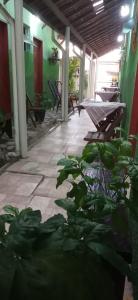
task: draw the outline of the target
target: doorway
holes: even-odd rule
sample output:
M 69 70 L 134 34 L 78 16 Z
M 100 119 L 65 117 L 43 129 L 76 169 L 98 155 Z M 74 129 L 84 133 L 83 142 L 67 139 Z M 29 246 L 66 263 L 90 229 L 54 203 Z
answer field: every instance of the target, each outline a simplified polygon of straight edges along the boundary
M 35 94 L 42 94 L 43 90 L 43 45 L 42 41 L 38 40 L 39 39 L 34 38 L 34 78 L 35 90 Z M 36 100 L 36 101 L 38 105 L 41 103 L 38 103 L 40 100 L 38 96 Z
M 1 21 L 0 22 L 0 108 L 6 115 L 10 115 L 11 113 L 11 104 L 10 85 L 9 68 L 9 64 L 8 45 L 8 31 L 7 24 Z

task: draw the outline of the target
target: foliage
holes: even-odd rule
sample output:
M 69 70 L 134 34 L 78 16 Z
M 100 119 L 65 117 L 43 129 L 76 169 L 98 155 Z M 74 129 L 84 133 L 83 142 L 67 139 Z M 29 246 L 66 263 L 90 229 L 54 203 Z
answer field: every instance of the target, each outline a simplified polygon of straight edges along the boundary
M 74 57 L 70 59 L 69 66 L 69 92 L 75 92 L 75 75 L 77 70 L 80 65 L 79 59 L 75 57 Z
M 107 243 L 106 247 L 103 241 L 110 237 L 110 226 L 101 224 L 89 220 L 81 213 L 76 215 L 74 208 L 70 208 L 70 215 L 67 219 L 59 214 L 42 223 L 40 211 L 33 211 L 30 207 L 19 212 L 17 208 L 8 206 L 4 208 L 6 213 L 0 216 L 0 290 L 4 300 L 29 299 L 47 299 L 52 300 L 56 298 L 61 299 L 65 299 L 65 294 L 67 300 L 72 299 L 93 299 L 116 299 L 113 286 L 112 271 L 110 264 L 105 264 L 105 260 L 117 268 L 124 274 L 130 275 L 130 271 L 128 266 L 120 255 L 117 254 Z M 114 257 L 114 264 L 112 262 Z
M 58 49 L 55 47 L 53 47 L 52 50 L 52 56 L 50 57 L 57 58 L 58 58 Z
M 123 242 L 123 235 L 125 239 L 126 244 L 126 238 L 132 237 L 131 245 L 132 253 L 132 277 L 134 288 L 134 300 L 138 299 L 138 238 L 138 205 L 137 201 L 138 197 L 138 167 L 132 157 L 132 147 L 131 140 L 137 139 L 133 136 L 130 136 L 128 142 L 122 138 L 116 139 L 109 143 L 94 143 L 85 147 L 81 157 L 69 157 L 59 161 L 59 165 L 64 167 L 59 171 L 59 175 L 57 185 L 58 186 L 65 180 L 69 180 L 72 186 L 71 190 L 66 197 L 71 197 L 69 199 L 56 202 L 63 208 L 69 210 L 67 207 L 67 200 L 74 204 L 79 214 L 79 210 L 88 218 L 94 221 L 111 225 L 112 235 L 117 234 L 117 240 L 118 238 L 118 232 Z M 112 254 L 111 263 L 115 262 Z M 94 171 L 89 174 L 89 168 Z M 118 244 L 115 243 L 118 249 Z M 109 177 L 106 176 L 108 172 Z
M 122 249 L 115 238 L 118 233 L 122 239 L 128 237 L 129 229 L 127 219 L 129 210 L 137 219 L 137 210 L 133 209 L 132 201 L 136 207 L 135 198 L 130 201 L 127 191 L 129 187 L 128 176 L 129 175 L 134 185 L 136 192 L 135 181 L 138 177 L 137 169 L 131 156 L 131 143 L 120 138 L 112 141 L 111 143 L 94 143 L 85 147 L 81 156 L 70 156 L 59 161 L 58 164 L 62 166 L 57 181 L 57 187 L 62 184 L 65 180 L 69 180 L 72 186 L 65 199 L 57 199 L 55 203 L 66 211 L 66 217 L 60 214 L 56 215 L 43 223 L 40 211 L 34 211 L 30 208 L 21 211 L 11 206 L 5 207 L 5 213 L 0 218 L 0 290 L 4 300 L 29 299 L 51 300 L 58 299 L 89 300 L 93 299 L 98 300 L 119 299 L 118 289 L 115 285 L 113 273 L 114 275 L 117 269 L 121 274 L 126 275 L 131 279 L 131 270 L 128 264 L 123 257 Z M 107 171 L 111 176 L 106 180 Z

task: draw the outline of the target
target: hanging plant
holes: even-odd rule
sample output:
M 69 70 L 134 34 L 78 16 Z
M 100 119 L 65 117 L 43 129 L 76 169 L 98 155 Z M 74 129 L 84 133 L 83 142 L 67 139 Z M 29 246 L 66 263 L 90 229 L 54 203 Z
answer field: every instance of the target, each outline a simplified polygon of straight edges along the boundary
M 55 63 L 60 60 L 58 57 L 58 50 L 55 46 L 54 48 L 53 46 L 52 51 L 51 57 L 49 57 L 49 61 L 52 63 Z

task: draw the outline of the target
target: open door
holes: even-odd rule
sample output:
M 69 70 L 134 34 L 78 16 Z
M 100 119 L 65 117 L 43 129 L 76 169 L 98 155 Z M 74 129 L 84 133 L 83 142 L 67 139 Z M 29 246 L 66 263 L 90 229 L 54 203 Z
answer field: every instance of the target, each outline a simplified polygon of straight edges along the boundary
M 130 130 L 130 134 L 137 135 L 138 133 L 138 66 L 137 69 L 136 75 L 135 86 L 133 99 L 132 110 L 131 117 Z M 136 142 L 133 142 L 133 154 L 135 154 L 136 146 Z
M 8 33 L 7 24 L 3 22 L 0 21 L 0 109 L 5 113 L 7 117 L 10 115 L 11 115 L 11 105 L 10 86 L 9 69 L 9 65 L 8 46 Z
M 35 94 L 42 94 L 43 88 L 43 46 L 42 41 L 38 40 L 39 39 L 34 38 L 34 69 L 34 73 L 35 89 Z M 38 99 L 37 104 L 39 105 L 41 103 L 38 103 L 39 101 Z M 39 97 L 37 98 L 39 99 Z

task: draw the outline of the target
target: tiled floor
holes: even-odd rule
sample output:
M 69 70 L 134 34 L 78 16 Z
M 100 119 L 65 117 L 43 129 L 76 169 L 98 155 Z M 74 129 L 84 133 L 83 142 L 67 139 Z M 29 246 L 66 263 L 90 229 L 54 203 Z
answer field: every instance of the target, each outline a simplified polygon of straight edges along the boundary
M 64 184 L 56 190 L 56 180 L 59 168 L 57 165 L 58 160 L 66 155 L 80 154 L 85 144 L 83 139 L 89 130 L 95 130 L 95 128 L 86 112 L 82 110 L 80 118 L 76 112 L 67 123 L 64 123 L 51 133 L 43 137 L 40 142 L 29 151 L 27 159 L 22 159 L 10 166 L 3 175 L 0 176 L 0 211 L 7 204 L 15 206 L 21 209 L 28 206 L 34 209 L 40 209 L 44 220 L 62 211 L 55 205 L 54 200 L 64 196 L 71 186 L 67 183 Z M 132 299 L 128 283 L 123 300 L 132 300 Z
M 80 154 L 85 144 L 83 139 L 89 130 L 95 130 L 95 128 L 86 112 L 82 111 L 80 118 L 77 112 L 73 115 L 67 123 L 63 123 L 48 135 L 44 136 L 39 142 L 39 143 L 30 150 L 26 159 L 22 159 L 10 166 L 0 178 L 0 209 L 7 204 L 12 204 L 21 208 L 29 206 L 35 209 L 40 209 L 44 220 L 56 213 L 59 213 L 60 209 L 55 205 L 54 200 L 61 197 L 64 197 L 70 188 L 70 184 L 65 183 L 56 190 L 56 184 L 59 167 L 57 165 L 58 160 L 69 154 Z

